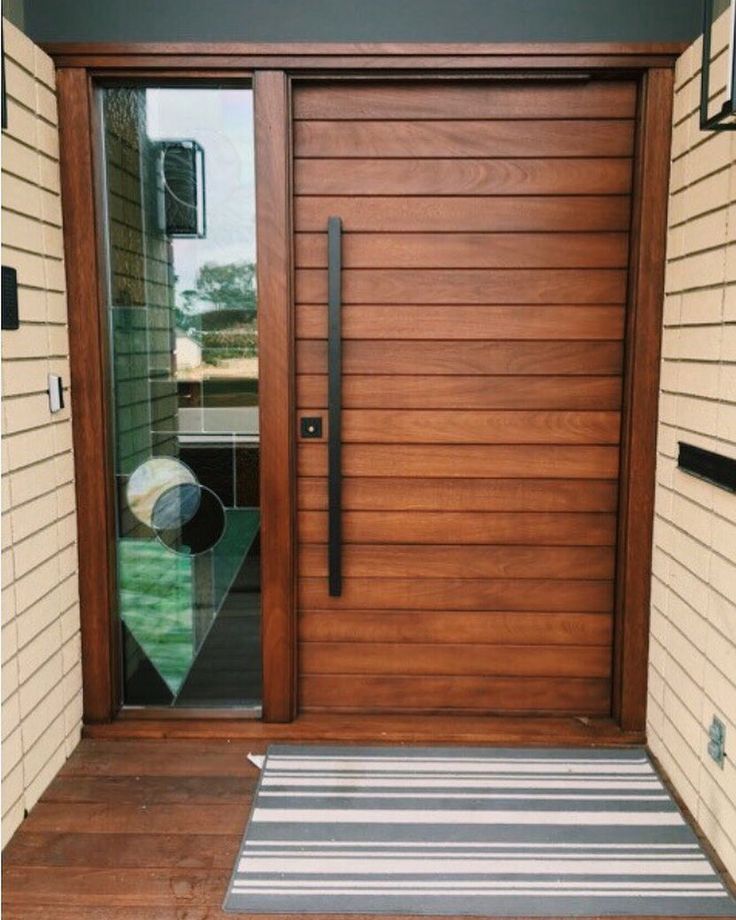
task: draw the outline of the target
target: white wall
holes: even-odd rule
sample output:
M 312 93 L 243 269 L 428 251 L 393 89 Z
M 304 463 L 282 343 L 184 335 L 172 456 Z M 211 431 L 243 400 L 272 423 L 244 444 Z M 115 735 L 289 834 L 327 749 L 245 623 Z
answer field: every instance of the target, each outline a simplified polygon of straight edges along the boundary
M 52 61 L 11 24 L 4 20 L 9 125 L 2 138 L 2 263 L 18 271 L 20 329 L 2 334 L 2 541 L 2 783 L 3 844 L 7 841 L 79 740 L 81 724 L 81 682 L 74 475 L 70 410 L 51 415 L 46 391 L 48 372 L 58 373 L 69 384 L 67 317 L 62 237 L 55 78 Z
M 648 729 L 649 743 L 731 873 L 736 875 L 736 495 L 677 470 L 676 457 L 679 439 L 736 458 L 736 132 L 700 132 L 698 116 L 701 45 L 698 41 L 683 54 L 677 65 L 662 368 L 652 594 Z M 721 769 L 707 756 L 708 728 L 715 713 L 727 726 L 725 767 Z M 714 42 L 713 86 L 726 86 L 726 17 L 721 17 Z

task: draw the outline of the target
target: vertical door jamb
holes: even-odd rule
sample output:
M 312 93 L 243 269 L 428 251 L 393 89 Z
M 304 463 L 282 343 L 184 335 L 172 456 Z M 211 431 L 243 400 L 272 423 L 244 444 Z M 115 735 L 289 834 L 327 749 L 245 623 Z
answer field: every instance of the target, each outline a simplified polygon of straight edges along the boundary
M 294 718 L 296 709 L 295 535 L 294 531 L 295 485 L 294 426 L 294 348 L 292 294 L 291 168 L 291 115 L 289 79 L 284 71 L 264 70 L 254 73 L 257 264 L 259 359 L 260 444 L 261 450 L 260 478 L 262 595 L 263 721 L 284 723 Z
M 96 121 L 92 88 L 86 67 L 59 68 L 57 75 L 59 114 L 61 181 L 68 310 L 76 500 L 78 525 L 79 581 L 83 684 L 83 714 L 85 723 L 110 721 L 118 709 L 120 698 L 118 658 L 112 602 L 115 590 L 113 483 L 107 472 L 109 456 L 107 334 L 100 288 L 100 269 L 95 204 L 95 167 L 93 153 L 93 132 Z
M 614 648 L 613 717 L 623 731 L 644 731 L 646 721 L 649 620 L 659 384 L 659 370 L 666 247 L 673 84 L 674 74 L 672 68 L 654 67 L 643 73 L 639 100 L 633 188 L 622 429 Z

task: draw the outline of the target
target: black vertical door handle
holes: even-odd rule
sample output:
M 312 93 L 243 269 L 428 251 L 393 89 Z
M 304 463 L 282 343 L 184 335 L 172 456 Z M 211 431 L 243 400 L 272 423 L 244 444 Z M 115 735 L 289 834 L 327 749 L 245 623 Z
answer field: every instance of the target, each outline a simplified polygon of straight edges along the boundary
M 327 226 L 328 238 L 328 549 L 329 595 L 337 597 L 342 594 L 342 445 L 341 426 L 342 404 L 342 334 L 341 327 L 342 223 L 339 217 L 329 217 Z

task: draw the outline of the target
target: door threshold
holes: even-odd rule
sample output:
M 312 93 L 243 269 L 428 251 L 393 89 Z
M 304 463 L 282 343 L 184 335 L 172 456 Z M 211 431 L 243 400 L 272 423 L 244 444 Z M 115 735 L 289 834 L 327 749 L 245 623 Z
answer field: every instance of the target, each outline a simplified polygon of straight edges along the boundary
M 122 707 L 118 714 L 117 719 L 126 721 L 151 720 L 171 720 L 208 721 L 214 719 L 222 721 L 258 720 L 262 719 L 262 704 L 257 704 L 228 707 L 186 707 L 126 706 Z
M 241 740 L 251 742 L 301 741 L 322 742 L 509 745 L 514 746 L 627 746 L 644 744 L 644 730 L 624 730 L 610 718 L 542 717 L 464 715 L 361 714 L 311 713 L 301 715 L 289 723 L 269 723 L 228 712 L 225 716 L 181 711 L 172 719 L 168 710 L 164 719 L 159 712 L 125 709 L 114 722 L 84 725 L 83 733 L 86 738 L 117 740 L 140 739 L 190 739 Z

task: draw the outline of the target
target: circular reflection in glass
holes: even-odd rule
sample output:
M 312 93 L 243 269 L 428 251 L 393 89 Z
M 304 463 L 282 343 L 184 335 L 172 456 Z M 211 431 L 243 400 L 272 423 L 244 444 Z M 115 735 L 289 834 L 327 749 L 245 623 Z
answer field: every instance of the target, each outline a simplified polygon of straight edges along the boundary
M 153 527 L 153 509 L 162 494 L 177 485 L 186 483 L 196 486 L 197 480 L 191 469 L 177 459 L 169 457 L 154 457 L 139 465 L 129 478 L 126 489 L 126 497 L 129 508 L 139 521 L 149 527 Z
M 153 528 L 157 530 L 178 528 L 193 518 L 199 507 L 201 499 L 201 488 L 199 484 L 185 482 L 174 486 L 161 493 L 154 504 L 151 517 Z
M 173 551 L 182 555 L 197 555 L 214 548 L 223 536 L 226 523 L 226 513 L 221 501 L 213 491 L 206 487 L 199 486 L 200 494 L 198 507 L 193 517 L 179 526 L 156 530 L 156 534 L 160 542 Z

